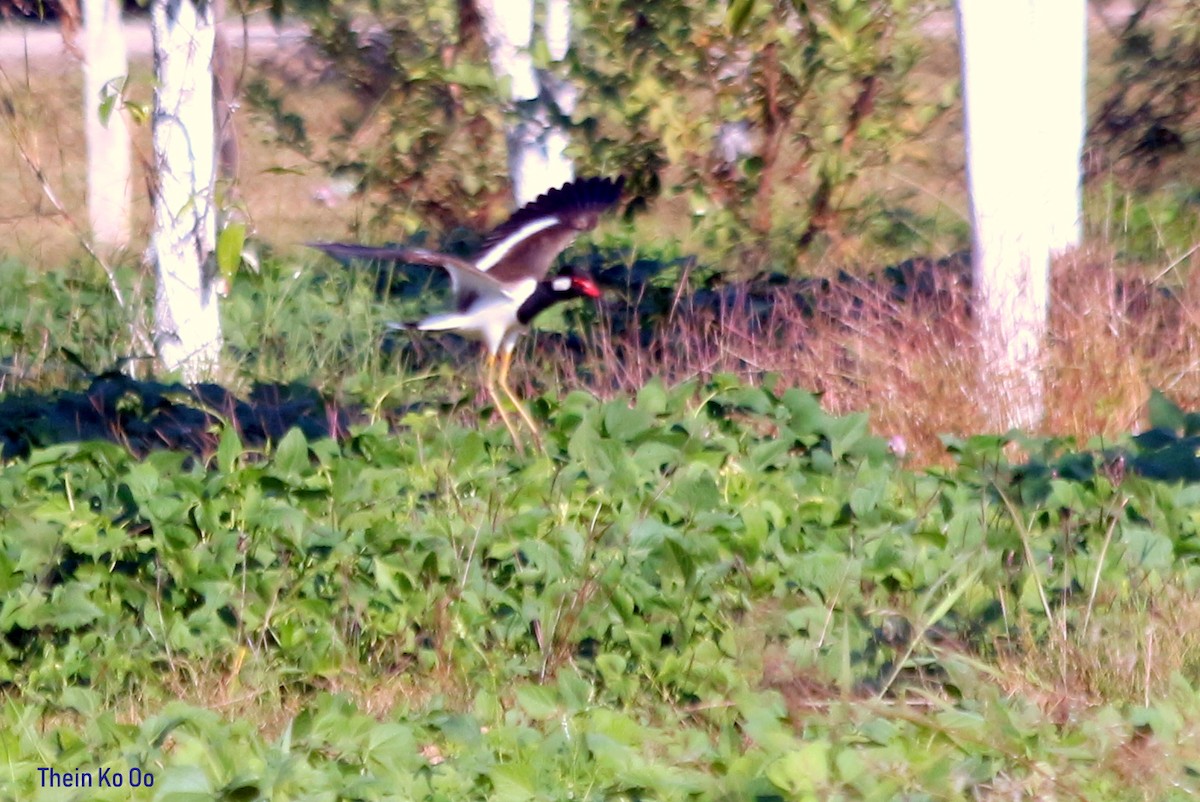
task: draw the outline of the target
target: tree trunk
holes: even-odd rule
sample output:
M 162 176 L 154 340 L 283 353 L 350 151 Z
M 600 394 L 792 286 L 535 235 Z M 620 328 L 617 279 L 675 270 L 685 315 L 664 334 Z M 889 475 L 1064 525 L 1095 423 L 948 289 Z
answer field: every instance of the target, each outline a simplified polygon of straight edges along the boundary
M 218 24 L 215 32 L 213 62 L 214 84 L 219 177 L 228 183 L 226 189 L 230 197 L 236 197 L 238 172 L 240 167 L 240 150 L 234 114 L 237 104 L 237 76 L 234 70 L 234 56 L 224 29 L 220 24 L 225 19 L 227 4 L 225 0 L 210 0 L 213 4 L 215 20 Z M 243 52 L 242 59 L 248 55 Z
M 214 194 L 216 145 L 215 138 L 212 65 L 215 28 L 211 3 L 188 0 L 151 0 L 151 17 L 156 83 L 153 124 L 153 144 L 157 186 L 154 198 L 154 225 L 148 257 L 156 267 L 155 338 L 160 359 L 167 371 L 181 370 L 185 381 L 195 382 L 211 374 L 216 368 L 222 341 L 215 286 L 215 217 Z
M 570 143 L 568 132 L 559 124 L 550 121 L 545 133 L 546 164 L 544 168 L 547 182 L 541 191 L 564 184 L 574 179 L 573 163 L 565 153 Z M 570 0 L 546 0 L 545 36 L 551 60 L 556 63 L 565 61 L 570 47 Z M 542 79 L 543 88 L 561 115 L 569 117 L 575 111 L 578 92 L 574 84 L 564 75 L 543 74 Z
M 493 68 L 498 76 L 509 79 L 516 121 L 510 125 L 506 136 L 509 156 L 509 172 L 517 205 L 529 202 L 548 189 L 562 185 L 573 178 L 573 167 L 565 153 L 568 140 L 566 132 L 552 120 L 546 99 L 550 98 L 565 114 L 573 110 L 575 100 L 574 87 L 567 82 L 539 75 L 534 66 L 530 51 L 533 28 L 533 0 L 478 0 L 477 4 Z M 552 58 L 556 60 L 564 59 L 569 45 L 569 0 L 548 0 L 545 33 Z
M 129 126 L 120 95 L 129 72 L 120 0 L 81 0 L 84 34 L 84 82 L 83 105 L 87 161 L 87 201 L 90 226 L 97 245 L 113 248 L 128 247 L 130 236 L 131 183 L 131 147 Z
M 1042 13 L 1042 9 L 1067 0 L 958 0 L 956 6 L 962 66 L 976 302 L 981 339 L 980 400 L 997 429 L 1036 427 L 1044 415 L 1044 381 L 1041 360 L 1048 319 L 1050 251 L 1079 242 L 1079 149 L 1083 132 L 1080 38 L 1084 21 L 1067 12 Z M 1064 68 L 1059 59 L 1069 63 L 1071 77 L 1049 79 L 1048 75 Z M 1083 13 L 1083 0 L 1069 0 L 1077 15 Z
M 1051 255 L 1059 255 L 1079 246 L 1082 240 L 1082 161 L 1086 126 L 1087 0 L 1041 0 L 1034 8 L 1034 27 L 1038 48 L 1043 55 L 1042 68 L 1034 79 L 1041 88 L 1040 96 L 1045 110 L 1036 117 L 1043 123 L 1042 138 L 1046 214 Z

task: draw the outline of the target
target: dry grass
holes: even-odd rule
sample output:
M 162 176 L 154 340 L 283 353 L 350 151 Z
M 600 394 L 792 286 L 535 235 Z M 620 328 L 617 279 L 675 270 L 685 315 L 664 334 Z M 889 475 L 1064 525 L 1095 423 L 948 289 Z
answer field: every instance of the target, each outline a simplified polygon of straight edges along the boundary
M 42 184 L 26 163 L 26 156 L 40 168 L 46 181 L 65 206 L 82 222 L 86 222 L 81 154 L 84 148 L 81 120 L 68 125 L 63 122 L 78 117 L 82 102 L 79 75 L 72 75 L 69 79 L 58 73 L 29 72 L 17 73 L 7 70 L 0 78 L 0 88 L 6 108 L 0 131 L 0 238 L 5 244 L 3 253 L 36 264 L 59 264 L 72 257 L 78 258 L 81 250 L 74 233 L 44 194 Z
M 636 317 L 620 336 L 612 334 L 616 306 L 606 307 L 580 362 L 565 352 L 537 367 L 557 367 L 556 381 L 567 387 L 581 385 L 602 396 L 634 391 L 654 375 L 671 382 L 729 372 L 756 383 L 768 372 L 780 375 L 783 387 L 794 386 L 822 393 L 824 405 L 835 413 L 868 410 L 876 433 L 903 439 L 913 465 L 930 465 L 947 459 L 938 435 L 985 432 L 988 424 L 977 402 L 977 345 L 963 287 L 949 287 L 941 304 L 900 304 L 869 284 L 820 294 L 815 314 L 791 293 L 776 290 L 765 317 L 755 315 L 744 290 L 717 307 L 693 307 L 684 297 L 648 338 Z M 1139 428 L 1151 387 L 1162 389 L 1185 409 L 1200 408 L 1200 256 L 1193 254 L 1177 273 L 1186 282 L 1150 284 L 1140 277 L 1145 272 L 1119 265 L 1112 254 L 1093 249 L 1059 259 L 1054 267 L 1050 336 L 1046 356 L 1046 417 L 1040 434 L 1072 437 L 1082 444 L 1095 437 L 1112 439 Z
M 39 64 L 29 68 L 6 68 L 0 79 L 0 97 L 12 107 L 0 132 L 0 254 L 52 270 L 79 260 L 82 254 L 77 235 L 46 198 L 43 187 L 24 161 L 23 150 L 41 167 L 46 183 L 81 227 L 87 225 L 84 172 L 84 144 L 80 111 L 83 105 L 80 70 L 47 67 Z M 276 145 L 264 121 L 242 106 L 235 121 L 239 131 L 240 159 L 235 203 L 250 220 L 254 234 L 278 253 L 302 254 L 304 241 L 322 238 L 341 238 L 353 222 L 366 215 L 362 201 L 348 200 L 331 207 L 318 197 L 330 180 L 300 155 Z M 152 157 L 149 122 L 134 126 L 133 225 L 132 259 L 136 259 L 148 241 L 150 202 L 147 178 Z M 333 86 L 305 86 L 295 92 L 295 102 L 302 110 L 314 141 L 324 141 L 338 128 L 341 111 L 355 100 Z M 142 105 L 150 102 L 151 78 L 147 62 L 132 62 L 129 100 Z M 258 68 L 250 65 L 243 80 Z
M 1067 627 L 1067 632 L 1053 637 L 1051 643 L 1025 642 L 1012 652 L 999 655 L 997 662 L 1007 693 L 1036 700 L 1057 719 L 1065 719 L 1081 708 L 1104 703 L 1149 704 L 1168 695 L 1173 677 L 1193 676 L 1200 665 L 1200 635 L 1191 624 L 1200 612 L 1200 594 L 1179 584 L 1146 582 L 1123 598 L 1099 597 L 1087 627 Z
M 1097 435 L 1111 437 L 1137 428 L 1150 388 L 1160 388 L 1185 409 L 1200 408 L 1200 258 L 1194 252 L 1182 269 L 1161 283 L 1147 283 L 1140 272 L 1120 268 L 1109 253 L 1084 251 L 1060 261 L 1054 274 L 1051 346 L 1048 357 L 1048 393 L 1046 432 L 1084 438 Z

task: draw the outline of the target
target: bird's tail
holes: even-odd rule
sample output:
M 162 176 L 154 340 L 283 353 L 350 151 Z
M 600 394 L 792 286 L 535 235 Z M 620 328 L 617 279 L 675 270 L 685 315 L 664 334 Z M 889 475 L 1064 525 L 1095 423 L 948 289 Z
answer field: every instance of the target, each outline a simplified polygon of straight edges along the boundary
M 389 329 L 397 330 L 446 331 L 460 329 L 471 322 L 469 316 L 456 312 L 447 312 L 428 316 L 416 322 L 395 322 L 387 324 Z

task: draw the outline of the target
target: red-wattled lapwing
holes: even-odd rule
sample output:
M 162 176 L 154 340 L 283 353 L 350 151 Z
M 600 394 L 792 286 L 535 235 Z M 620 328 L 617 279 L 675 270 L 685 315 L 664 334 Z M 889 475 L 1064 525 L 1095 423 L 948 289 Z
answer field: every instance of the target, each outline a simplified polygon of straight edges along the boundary
M 600 215 L 617 203 L 625 180 L 593 177 L 580 179 L 540 195 L 487 235 L 480 252 L 471 260 L 418 248 L 364 246 L 346 243 L 310 243 L 332 257 L 399 261 L 445 268 L 449 275 L 456 302 L 454 311 L 429 316 L 414 324 L 392 324 L 394 328 L 412 328 L 428 331 L 456 331 L 483 339 L 487 351 L 486 388 L 519 449 L 520 441 L 513 423 L 494 391 L 498 383 L 536 439 L 541 443 L 537 426 L 509 386 L 507 379 L 515 343 L 536 315 L 556 303 L 578 297 L 598 298 L 601 292 L 592 279 L 566 271 L 552 278 L 546 278 L 554 259 L 582 232 L 595 228 Z

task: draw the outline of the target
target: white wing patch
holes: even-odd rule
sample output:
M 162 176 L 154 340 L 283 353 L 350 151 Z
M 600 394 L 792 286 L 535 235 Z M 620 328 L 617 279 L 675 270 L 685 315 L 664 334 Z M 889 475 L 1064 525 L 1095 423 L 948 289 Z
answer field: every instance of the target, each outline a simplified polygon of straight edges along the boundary
M 451 277 L 452 288 L 456 296 L 468 291 L 487 296 L 497 296 L 512 293 L 504 284 L 469 265 L 462 266 L 447 263 L 442 265 Z
M 501 261 L 514 247 L 527 238 L 537 233 L 561 222 L 557 216 L 551 215 L 530 222 L 520 228 L 497 243 L 475 262 L 475 267 L 481 271 L 487 271 Z
M 536 290 L 538 283 L 537 279 L 527 278 L 505 286 L 502 292 L 510 298 L 519 302 L 523 302 Z

